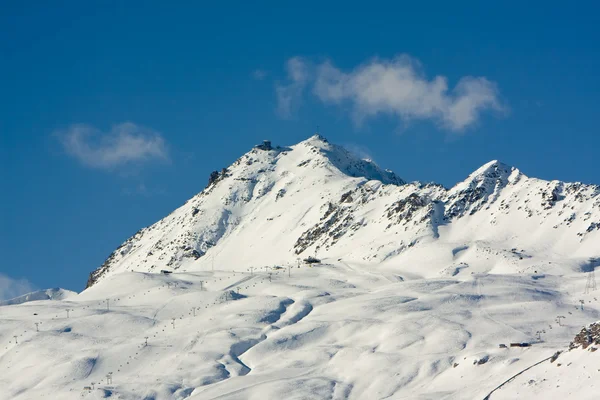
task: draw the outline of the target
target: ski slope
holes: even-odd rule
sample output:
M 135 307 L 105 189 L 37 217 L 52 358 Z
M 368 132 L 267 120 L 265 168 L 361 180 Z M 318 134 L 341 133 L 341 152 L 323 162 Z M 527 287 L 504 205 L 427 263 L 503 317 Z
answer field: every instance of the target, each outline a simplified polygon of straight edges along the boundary
M 595 294 L 579 295 L 586 282 L 585 275 L 479 274 L 455 277 L 422 278 L 394 275 L 362 265 L 326 260 L 320 266 L 283 269 L 265 268 L 252 272 L 230 266 L 215 265 L 215 271 L 164 274 L 127 272 L 113 276 L 78 295 L 63 301 L 38 301 L 0 308 L 2 348 L 0 359 L 2 399 L 72 398 L 159 399 L 367 399 L 482 399 L 492 388 L 526 367 L 565 348 L 583 325 L 600 317 Z M 532 347 L 501 349 L 499 343 L 530 342 Z M 557 315 L 565 315 L 560 327 L 554 320 Z M 112 372 L 112 383 L 105 383 L 108 372 Z M 95 382 L 93 391 L 82 389 Z M 545 330 L 539 341 L 535 332 Z M 582 311 L 579 299 L 587 301 Z M 550 398 L 545 390 L 540 398 Z M 41 322 L 37 333 L 34 322 Z M 596 359 L 596 354 L 581 352 Z
M 486 164 L 452 188 L 406 181 L 368 161 L 361 160 L 317 135 L 292 147 L 257 146 L 223 171 L 214 173 L 205 189 L 169 215 L 126 240 L 90 277 L 86 291 L 54 301 L 30 296 L 0 308 L 0 399 L 337 399 L 421 399 L 596 398 L 593 386 L 587 385 L 598 373 L 598 352 L 580 349 L 565 351 L 583 326 L 600 319 L 600 311 L 593 272 L 600 262 L 600 190 L 599 186 L 534 179 L 496 160 Z M 301 261 L 311 255 L 322 260 L 313 266 Z M 511 347 L 510 343 L 527 343 L 528 347 Z M 548 359 L 563 350 L 553 363 Z

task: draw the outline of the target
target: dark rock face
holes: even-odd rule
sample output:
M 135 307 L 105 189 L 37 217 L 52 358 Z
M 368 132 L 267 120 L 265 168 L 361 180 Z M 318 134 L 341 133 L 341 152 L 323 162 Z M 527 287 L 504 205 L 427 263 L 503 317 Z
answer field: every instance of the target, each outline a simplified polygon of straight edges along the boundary
M 596 229 L 600 229 L 600 223 L 598 223 L 594 222 L 590 224 L 586 231 L 587 232 L 589 233 Z
M 584 349 L 591 345 L 600 345 L 600 322 L 590 324 L 588 327 L 581 328 L 583 329 L 576 335 L 574 339 L 570 344 L 569 350 L 580 347 Z
M 479 170 L 477 175 L 473 174 L 468 182 L 467 187 L 448 196 L 446 200 L 447 207 L 445 215 L 446 220 L 467 215 L 471 215 L 495 201 L 494 193 L 499 193 L 502 189 L 510 184 L 508 178 L 515 169 L 499 162 L 494 162 L 489 164 L 483 169 Z M 520 179 L 520 175 L 516 179 Z
M 86 289 L 90 287 L 96 282 L 96 278 L 94 272 L 96 272 L 97 271 L 92 271 L 89 275 L 85 288 Z
M 216 171 L 212 171 L 209 177 L 208 186 L 212 185 L 213 183 L 217 182 L 217 181 L 219 177 L 219 172 L 215 170 Z
M 480 204 L 486 202 L 485 196 L 486 192 L 486 188 L 482 187 L 475 187 L 460 192 L 456 195 L 450 198 L 451 201 L 454 200 L 451 206 L 447 209 L 445 217 L 449 219 L 465 215 L 466 211 L 475 203 L 481 201 Z M 476 209 L 471 209 L 470 214 L 471 215 L 478 210 Z
M 286 193 L 286 190 L 282 188 L 283 189 L 280 189 L 277 193 L 276 197 L 276 201 L 279 200 L 279 199 L 284 197 Z
M 270 140 L 264 140 L 262 144 L 258 145 L 255 146 L 255 148 L 266 151 L 269 151 L 273 149 Z
M 305 261 L 303 262 L 310 264 L 320 263 L 321 261 L 322 260 L 315 258 L 317 257 L 310 256 L 302 260 Z
M 92 286 L 103 274 L 107 272 L 111 264 L 115 258 L 119 255 L 123 256 L 127 254 L 131 249 L 134 241 L 141 237 L 143 234 L 144 229 L 142 229 L 118 247 L 116 250 L 112 252 L 102 265 L 97 269 L 91 272 L 88 278 L 86 285 L 86 289 Z
M 183 257 L 189 258 L 193 258 L 195 260 L 203 256 L 203 254 L 198 251 L 199 250 L 194 249 L 186 251 L 183 255 Z
M 332 237 L 334 241 L 340 238 L 344 233 L 343 228 L 349 226 L 352 220 L 352 215 L 345 215 L 344 211 L 331 203 L 329 203 L 328 208 L 321 220 L 321 222 L 305 232 L 297 240 L 294 246 L 294 250 L 296 254 L 300 254 L 325 235 L 328 235 Z
M 348 191 L 341 196 L 340 203 L 351 203 L 353 200 L 352 195 L 351 197 L 352 191 Z
M 227 168 L 222 168 L 221 172 L 214 170 L 216 171 L 211 172 L 208 183 L 207 188 L 214 184 L 215 184 L 220 181 L 226 177 L 228 172 Z
M 563 182 L 560 182 L 555 184 L 549 184 L 550 188 L 547 190 L 542 192 L 541 195 L 542 201 L 541 205 L 544 210 L 549 210 L 555 206 L 557 202 L 561 201 L 565 198 L 562 193 L 565 191 Z
M 415 193 L 414 193 L 405 198 L 395 202 L 385 211 L 387 212 L 386 216 L 392 222 L 397 224 L 402 222 L 406 222 L 411 219 L 416 212 L 429 204 L 429 202 L 424 198 Z

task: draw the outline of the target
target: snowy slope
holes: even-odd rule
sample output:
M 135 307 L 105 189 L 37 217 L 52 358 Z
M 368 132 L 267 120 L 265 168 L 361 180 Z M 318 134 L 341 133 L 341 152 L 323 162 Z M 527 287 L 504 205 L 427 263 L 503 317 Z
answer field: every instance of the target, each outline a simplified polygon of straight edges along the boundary
M 494 399 L 511 399 L 516 397 L 523 398 L 542 398 L 546 396 L 552 396 L 553 398 L 590 400 L 597 399 L 600 386 L 597 381 L 600 376 L 600 356 L 596 353 L 600 344 L 600 323 L 594 323 L 583 328 L 568 348 L 556 353 L 551 359 L 543 361 L 522 372 L 493 392 Z
M 587 321 L 600 319 L 600 306 L 591 293 L 582 311 L 579 302 L 587 277 L 578 271 L 559 276 L 548 274 L 480 274 L 422 279 L 369 268 L 364 265 L 326 260 L 323 265 L 241 272 L 222 265 L 211 271 L 171 274 L 127 272 L 110 276 L 78 295 L 65 301 L 28 303 L 0 308 L 0 367 L 4 372 L 0 379 L 0 399 L 71 399 L 75 398 L 166 399 L 386 399 L 482 399 L 494 388 L 517 373 L 565 348 Z M 528 342 L 532 347 L 501 349 L 499 343 Z M 501 392 L 513 399 L 520 386 L 506 387 Z M 541 391 L 531 398 L 551 399 L 553 392 Z M 565 316 L 560 326 L 553 319 L 559 315 Z M 112 372 L 112 382 L 106 382 L 107 373 Z M 544 330 L 540 340 L 535 332 Z M 423 261 L 424 269 L 433 266 Z M 34 322 L 41 322 L 37 332 Z
M 315 254 L 360 262 L 401 263 L 403 254 L 420 242 L 427 252 L 427 243 L 442 241 L 458 247 L 470 244 L 468 253 L 481 252 L 487 240 L 500 241 L 505 249 L 522 248 L 526 251 L 552 249 L 557 257 L 577 255 L 583 259 L 578 265 L 585 269 L 586 258 L 598 256 L 596 242 L 600 237 L 600 187 L 577 183 L 549 182 L 527 177 L 515 168 L 493 161 L 479 168 L 463 182 L 448 190 L 437 184 L 406 183 L 389 171 L 382 170 L 372 163 L 355 157 L 342 148 L 329 143 L 320 136 L 316 135 L 290 148 L 263 149 L 255 148 L 218 174 L 209 186 L 161 221 L 141 230 L 115 250 L 101 267 L 91 274 L 88 285 L 112 274 L 127 271 L 152 272 L 168 269 L 183 271 L 202 270 L 213 264 L 239 262 L 238 250 L 244 251 L 245 267 L 294 262 L 296 258 Z M 506 253 L 506 265 L 512 272 L 536 267 L 527 262 L 513 263 L 517 253 Z
M 0 307 L 0 399 L 258 399 L 463 399 L 538 398 L 542 399 L 595 398 L 595 389 L 582 384 L 596 367 L 597 352 L 581 348 L 565 351 L 583 326 L 600 319 L 600 310 L 593 272 L 600 263 L 600 187 L 576 183 L 548 182 L 525 176 L 516 169 L 492 160 L 450 190 L 435 184 L 409 183 L 367 161 L 362 160 L 316 136 L 289 148 L 255 148 L 225 170 L 212 175 L 209 186 L 170 215 L 129 239 L 92 275 L 86 291 L 58 302 L 40 301 Z M 316 255 L 322 262 L 311 266 L 300 259 Z M 529 343 L 528 347 L 509 347 L 510 343 Z M 552 364 L 549 359 L 558 351 L 563 351 Z
M 73 296 L 78 293 L 72 291 L 60 288 L 53 288 L 49 289 L 31 292 L 8 300 L 0 301 L 0 306 L 14 305 L 32 301 L 51 300 L 63 300 Z

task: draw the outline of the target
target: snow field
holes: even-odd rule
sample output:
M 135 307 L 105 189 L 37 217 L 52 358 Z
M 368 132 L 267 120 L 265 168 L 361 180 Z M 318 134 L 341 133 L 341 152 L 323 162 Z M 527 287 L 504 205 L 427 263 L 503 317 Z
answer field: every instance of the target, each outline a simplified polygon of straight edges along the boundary
M 327 260 L 324 265 L 297 268 L 273 270 L 270 282 L 267 271 L 235 272 L 217 267 L 216 271 L 161 274 L 131 272 L 115 275 L 77 296 L 64 301 L 39 301 L 1 308 L 0 342 L 2 349 L 0 364 L 5 372 L 0 381 L 3 399 L 72 398 L 175 399 L 333 398 L 338 399 L 384 398 L 453 399 L 482 398 L 496 385 L 526 367 L 565 347 L 582 325 L 600 316 L 594 295 L 570 296 L 585 285 L 585 274 L 575 273 L 565 276 L 467 274 L 450 277 L 403 279 L 356 264 Z M 533 342 L 532 348 L 499 349 L 499 343 Z M 113 371 L 113 384 L 106 384 L 106 374 Z M 558 315 L 565 315 L 560 327 L 553 319 Z M 537 330 L 545 330 L 540 343 L 536 338 Z M 94 391 L 80 393 L 94 381 Z M 35 332 L 34 322 L 41 321 L 40 332 Z M 586 300 L 582 311 L 579 296 Z

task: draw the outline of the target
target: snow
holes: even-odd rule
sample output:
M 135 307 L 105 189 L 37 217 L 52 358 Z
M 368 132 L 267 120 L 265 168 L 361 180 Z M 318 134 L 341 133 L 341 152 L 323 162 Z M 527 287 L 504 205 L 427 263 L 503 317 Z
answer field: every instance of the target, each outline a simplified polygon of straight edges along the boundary
M 49 289 L 31 292 L 8 300 L 0 301 L 0 306 L 20 304 L 27 302 L 35 301 L 48 300 L 63 300 L 69 297 L 76 295 L 77 293 L 72 291 L 60 288 L 52 288 L 54 289 Z
M 322 265 L 250 271 L 215 266 L 215 270 L 169 274 L 129 272 L 113 275 L 80 294 L 62 301 L 28 303 L 0 308 L 0 324 L 2 376 L 0 382 L 5 399 L 71 399 L 94 381 L 96 389 L 82 398 L 100 398 L 108 390 L 116 398 L 128 399 L 151 398 L 230 399 L 287 398 L 483 398 L 492 388 L 524 368 L 563 349 L 584 324 L 599 318 L 600 310 L 593 294 L 580 295 L 587 276 L 574 271 L 564 275 L 482 274 L 416 278 L 358 264 L 326 259 Z M 499 349 L 499 343 L 532 342 L 532 347 Z M 113 384 L 104 383 L 107 372 L 113 372 Z M 560 327 L 554 321 L 556 315 L 566 316 Z M 580 309 L 579 298 L 587 300 L 584 309 Z M 546 330 L 538 343 L 537 330 Z M 482 365 L 473 364 L 485 357 L 488 361 Z M 33 322 L 41 322 L 37 333 Z
M 486 164 L 453 188 L 406 181 L 368 161 L 360 160 L 318 135 L 296 145 L 269 150 L 254 149 L 239 159 L 204 190 L 162 220 L 129 238 L 93 275 L 85 292 L 55 301 L 29 301 L 0 308 L 0 399 L 80 398 L 151 399 L 481 399 L 516 374 L 523 372 L 491 394 L 490 398 L 594 398 L 591 383 L 598 360 L 597 352 L 575 349 L 561 353 L 556 361 L 537 363 L 567 348 L 581 327 L 600 319 L 597 292 L 585 290 L 599 261 L 600 224 L 600 189 L 596 186 L 535 179 L 497 161 Z M 323 262 L 311 266 L 299 260 L 316 255 Z M 530 343 L 529 347 L 499 348 L 499 344 Z M 112 372 L 112 384 L 105 379 Z

